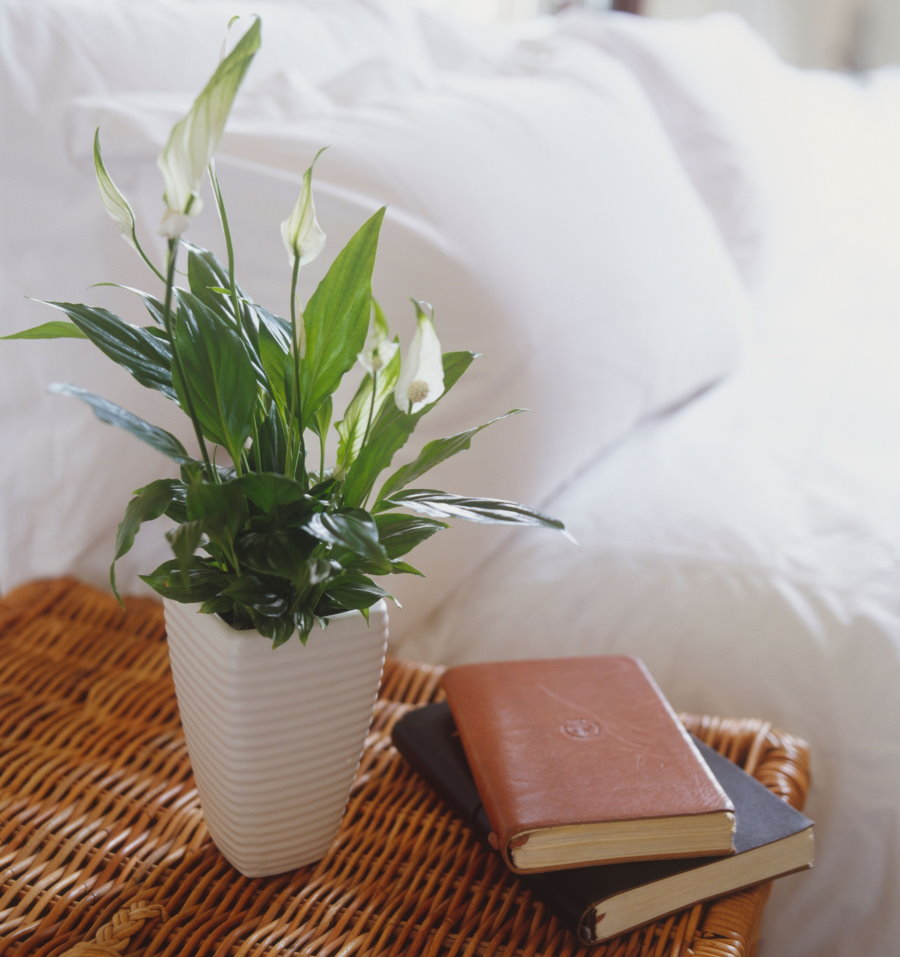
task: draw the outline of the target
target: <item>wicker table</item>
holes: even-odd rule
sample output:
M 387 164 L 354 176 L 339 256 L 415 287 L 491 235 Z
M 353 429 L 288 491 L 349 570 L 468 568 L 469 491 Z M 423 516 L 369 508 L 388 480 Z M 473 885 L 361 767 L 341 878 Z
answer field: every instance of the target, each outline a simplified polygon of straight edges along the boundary
M 583 947 L 503 871 L 496 857 L 482 849 L 406 767 L 389 742 L 390 726 L 412 705 L 438 698 L 439 668 L 389 660 L 376 713 L 343 827 L 331 852 L 321 863 L 275 878 L 246 880 L 225 862 L 207 837 L 179 726 L 168 668 L 160 606 L 150 599 L 130 599 L 124 612 L 112 598 L 76 581 L 61 579 L 22 586 L 0 601 L 0 953 L 5 957 L 72 957 L 244 955 L 397 955 L 485 955 L 629 957 L 633 955 L 735 957 L 752 953 L 768 885 L 699 906 L 591 950 Z M 757 720 L 684 717 L 689 727 L 799 807 L 808 787 L 806 744 Z

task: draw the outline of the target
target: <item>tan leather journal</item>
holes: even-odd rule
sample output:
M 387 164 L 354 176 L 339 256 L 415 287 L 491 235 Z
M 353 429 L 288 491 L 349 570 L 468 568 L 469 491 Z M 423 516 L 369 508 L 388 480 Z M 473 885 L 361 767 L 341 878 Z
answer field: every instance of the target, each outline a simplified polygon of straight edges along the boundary
M 595 656 L 470 664 L 449 668 L 442 680 L 458 731 L 499 850 L 510 868 L 517 872 L 542 871 L 616 861 L 698 857 L 732 853 L 733 806 L 641 660 L 625 656 Z

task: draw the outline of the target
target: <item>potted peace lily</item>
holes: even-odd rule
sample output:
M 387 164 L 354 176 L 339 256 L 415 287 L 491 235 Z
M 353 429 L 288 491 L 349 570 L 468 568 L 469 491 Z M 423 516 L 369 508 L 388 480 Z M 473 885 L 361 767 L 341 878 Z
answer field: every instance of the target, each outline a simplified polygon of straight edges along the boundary
M 103 205 L 161 285 L 162 294 L 140 293 L 151 322 L 133 326 L 104 308 L 51 301 L 67 318 L 17 334 L 16 338 L 85 338 L 139 381 L 177 404 L 189 421 L 197 448 L 189 450 L 176 436 L 75 385 L 50 387 L 85 401 L 102 421 L 122 428 L 177 463 L 180 477 L 159 477 L 134 493 L 118 530 L 110 580 L 115 591 L 115 561 L 129 551 L 142 524 L 166 515 L 173 557 L 142 578 L 164 598 L 170 656 L 186 738 L 209 830 L 226 857 L 248 876 L 278 873 L 322 857 L 338 826 L 374 703 L 386 646 L 388 591 L 374 579 L 417 570 L 404 557 L 455 517 L 476 521 L 562 527 L 562 523 L 516 503 L 448 494 L 417 484 L 427 470 L 466 448 L 483 425 L 426 444 L 409 462 L 382 477 L 421 419 L 453 387 L 475 358 L 470 352 L 441 353 L 429 305 L 415 302 L 416 330 L 404 355 L 371 291 L 371 277 L 384 210 L 377 211 L 340 251 L 307 303 L 298 300 L 299 271 L 322 251 L 325 240 L 312 200 L 312 164 L 303 177 L 300 196 L 280 227 L 292 275 L 285 318 L 254 302 L 236 280 L 231 231 L 212 160 L 237 90 L 260 44 L 260 22 L 256 19 L 218 66 L 186 115 L 175 125 L 157 162 L 163 177 L 165 261 L 157 266 L 141 245 L 132 208 L 103 165 L 98 132 L 93 145 L 96 175 Z M 182 238 L 201 207 L 200 182 L 208 175 L 224 234 L 225 262 Z M 336 418 L 333 394 L 354 368 L 360 380 L 345 410 Z M 333 427 L 338 435 L 334 462 L 326 463 L 326 437 Z

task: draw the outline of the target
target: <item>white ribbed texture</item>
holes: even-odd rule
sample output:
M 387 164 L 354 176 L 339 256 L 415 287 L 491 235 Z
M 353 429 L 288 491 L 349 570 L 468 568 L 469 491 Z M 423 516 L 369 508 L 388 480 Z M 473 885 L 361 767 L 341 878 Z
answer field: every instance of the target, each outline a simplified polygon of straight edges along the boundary
M 260 877 L 288 871 L 323 858 L 338 829 L 372 715 L 383 665 L 387 639 L 387 612 L 383 600 L 371 609 L 370 626 L 356 611 L 335 617 L 325 631 L 315 627 L 305 647 L 295 638 L 276 649 L 256 632 L 236 631 L 215 615 L 199 614 L 197 606 L 164 601 L 170 658 L 182 723 L 208 830 L 225 858 L 245 876 Z

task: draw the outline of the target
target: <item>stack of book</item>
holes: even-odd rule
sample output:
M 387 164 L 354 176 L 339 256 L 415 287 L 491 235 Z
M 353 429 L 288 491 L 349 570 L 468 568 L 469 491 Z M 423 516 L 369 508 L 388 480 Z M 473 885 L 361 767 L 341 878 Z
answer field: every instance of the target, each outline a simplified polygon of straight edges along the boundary
M 394 726 L 393 741 L 402 755 L 544 903 L 586 943 L 595 944 L 693 904 L 813 865 L 813 823 L 729 760 L 690 736 L 640 660 L 622 655 L 481 663 L 450 668 L 442 678 L 448 701 L 410 711 Z

